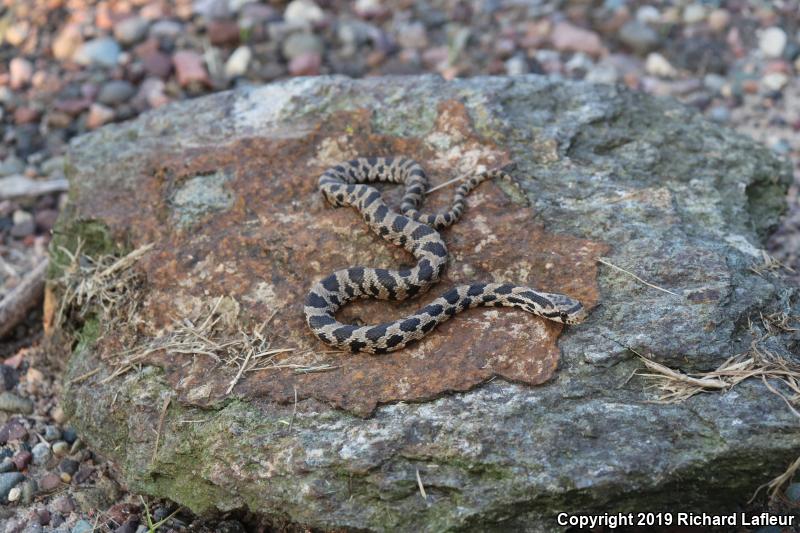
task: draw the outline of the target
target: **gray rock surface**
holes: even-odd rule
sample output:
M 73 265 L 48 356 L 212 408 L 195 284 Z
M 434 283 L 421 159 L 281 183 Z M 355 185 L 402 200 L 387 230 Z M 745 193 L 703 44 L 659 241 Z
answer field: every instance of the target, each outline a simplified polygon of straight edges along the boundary
M 105 202 L 92 203 L 97 191 L 109 191 L 121 199 L 147 188 L 167 155 L 198 154 L 222 144 L 261 138 L 285 144 L 287 154 L 330 117 L 367 110 L 372 130 L 391 138 L 421 139 L 435 150 L 458 150 L 459 143 L 431 134 L 439 104 L 450 99 L 464 104 L 476 132 L 508 150 L 526 199 L 547 231 L 610 244 L 606 260 L 676 294 L 656 290 L 609 266 L 599 269 L 600 304 L 585 324 L 565 330 L 559 340 L 561 359 L 554 378 L 535 388 L 497 379 L 470 390 L 416 403 L 394 403 L 378 407 L 369 417 L 358 417 L 304 395 L 296 406 L 236 394 L 204 408 L 179 398 L 164 369 L 151 365 L 110 380 L 109 354 L 92 348 L 98 324 L 87 321 L 69 365 L 65 399 L 83 441 L 118 462 L 130 490 L 171 498 L 198 511 L 246 508 L 281 521 L 289 520 L 316 527 L 395 531 L 558 531 L 557 513 L 594 513 L 670 509 L 686 511 L 718 510 L 745 502 L 757 487 L 783 471 L 800 452 L 800 426 L 782 402 L 759 382 L 746 382 L 725 393 L 700 394 L 680 404 L 658 405 L 647 381 L 631 374 L 644 368 L 634 351 L 687 373 L 714 369 L 734 354 L 748 352 L 755 335 L 764 334 L 758 314 L 800 314 L 796 288 L 785 286 L 777 274 L 750 270 L 762 263 L 761 244 L 780 216 L 791 171 L 764 147 L 708 121 L 680 105 L 617 88 L 523 76 L 512 79 L 478 78 L 447 83 L 434 77 L 378 79 L 310 78 L 219 94 L 166 107 L 75 140 L 67 164 L 72 204 L 59 226 L 68 235 L 93 230 L 114 217 Z M 201 207 L 187 198 L 188 210 L 161 219 L 159 230 L 139 229 L 137 219 L 108 232 L 111 239 L 135 247 L 158 237 L 165 249 Z M 233 182 L 217 179 L 208 217 L 190 230 L 209 236 L 217 211 L 244 209 Z M 798 333 L 777 332 L 768 339 L 771 352 L 797 364 Z M 201 274 L 196 281 L 174 280 L 175 295 L 200 282 L 199 294 L 223 294 L 220 280 Z M 318 150 L 330 157 L 346 157 L 348 141 L 360 132 L 344 129 Z M 261 261 L 282 261 L 294 253 L 291 242 L 273 242 Z M 314 174 L 304 189 L 287 191 L 273 202 L 297 202 L 314 194 Z M 203 273 L 223 268 L 233 277 L 237 265 L 207 264 Z M 75 386 L 68 381 L 100 367 L 101 371 Z M 287 302 L 284 313 L 299 313 L 296 302 Z M 215 176 L 218 169 L 206 168 L 202 176 Z M 236 175 L 236 161 L 223 171 Z M 464 218 L 480 215 L 470 208 Z M 418 477 L 428 497 L 420 495 Z M 91 212 L 92 226 L 82 224 Z

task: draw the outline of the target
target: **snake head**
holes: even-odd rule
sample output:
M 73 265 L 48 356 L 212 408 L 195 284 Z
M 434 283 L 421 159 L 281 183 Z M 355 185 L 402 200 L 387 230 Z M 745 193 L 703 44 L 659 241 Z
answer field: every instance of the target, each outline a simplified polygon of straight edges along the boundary
M 563 294 L 554 294 L 546 293 L 541 295 L 548 300 L 550 305 L 541 305 L 544 309 L 540 314 L 546 318 L 558 322 L 566 324 L 578 324 L 584 321 L 588 317 L 588 312 L 579 301 Z

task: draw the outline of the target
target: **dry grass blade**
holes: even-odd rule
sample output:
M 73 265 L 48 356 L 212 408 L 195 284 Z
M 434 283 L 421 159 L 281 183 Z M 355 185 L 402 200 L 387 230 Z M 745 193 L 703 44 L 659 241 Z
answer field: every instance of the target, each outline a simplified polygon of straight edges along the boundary
M 427 500 L 427 495 L 423 485 L 419 471 L 419 469 L 416 469 L 416 478 L 419 490 L 421 495 L 424 500 Z
M 793 268 L 782 263 L 774 257 L 769 254 L 764 250 L 760 250 L 762 257 L 761 263 L 751 266 L 750 270 L 761 277 L 766 272 L 774 272 L 783 269 L 794 274 L 796 272 Z
M 770 499 L 775 499 L 778 495 L 782 487 L 792 479 L 800 468 L 800 456 L 794 462 L 789 465 L 785 472 L 768 482 L 758 487 L 748 503 L 754 501 L 758 494 L 763 488 L 767 488 Z
M 446 187 L 457 182 L 462 181 L 473 174 L 471 173 L 466 173 L 454 178 L 449 180 L 429 189 L 425 194 L 429 194 L 438 190 Z
M 163 427 L 168 408 L 171 402 L 171 397 L 168 397 L 162 407 L 157 428 L 153 454 L 151 458 L 151 465 L 155 462 L 157 455 L 161 437 L 163 431 Z
M 157 352 L 163 352 L 168 355 L 206 356 L 222 366 L 236 369 L 227 387 L 226 394 L 230 394 L 246 373 L 273 367 L 276 363 L 275 358 L 294 352 L 294 348 L 272 348 L 264 332 L 276 313 L 274 313 L 258 327 L 251 331 L 246 331 L 238 326 L 239 307 L 237 302 L 229 297 L 219 297 L 198 317 L 193 318 L 185 317 L 173 319 L 173 329 L 168 333 L 141 343 L 128 350 L 117 354 L 115 371 L 102 381 L 107 382 L 135 368 L 148 356 Z
M 749 331 L 753 339 L 748 352 L 730 358 L 713 371 L 701 373 L 690 376 L 656 362 L 633 350 L 642 360 L 646 367 L 655 373 L 649 374 L 639 374 L 654 381 L 654 385 L 659 391 L 657 402 L 666 403 L 680 402 L 702 392 L 727 390 L 751 378 L 760 378 L 767 390 L 779 397 L 787 406 L 792 414 L 800 418 L 800 411 L 796 407 L 800 402 L 800 365 L 770 351 L 768 339 L 778 334 L 798 332 L 796 325 L 800 319 L 783 313 L 773 313 L 768 315 L 760 314 L 760 327 L 750 320 Z M 775 498 L 800 468 L 800 458 L 797 458 L 784 473 L 758 488 L 753 500 L 762 488 L 767 487 L 771 499 Z
M 59 250 L 68 261 L 66 265 L 62 265 L 62 275 L 54 281 L 62 288 L 63 292 L 56 320 L 56 324 L 63 324 L 67 309 L 75 309 L 81 317 L 85 317 L 90 309 L 99 306 L 108 317 L 112 309 L 118 308 L 129 299 L 129 292 L 140 274 L 131 269 L 141 257 L 153 248 L 153 244 L 144 245 L 121 257 L 109 254 L 92 257 L 82 254 L 83 242 L 79 241 L 74 251 L 60 246 Z
M 596 258 L 597 261 L 608 266 L 626 274 L 632 277 L 638 281 L 650 287 L 674 296 L 683 297 L 679 294 L 648 282 L 635 274 L 629 271 L 611 263 L 603 258 Z

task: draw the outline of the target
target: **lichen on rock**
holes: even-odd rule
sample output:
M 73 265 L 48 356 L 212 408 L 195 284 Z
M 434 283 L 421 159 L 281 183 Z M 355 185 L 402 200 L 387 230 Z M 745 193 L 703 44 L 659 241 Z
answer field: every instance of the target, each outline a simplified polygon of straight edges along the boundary
M 754 318 L 761 313 L 800 314 L 796 290 L 757 268 L 763 240 L 777 220 L 790 173 L 765 147 L 710 123 L 680 105 L 609 87 L 526 76 L 445 81 L 432 77 L 353 80 L 338 77 L 295 80 L 219 94 L 174 105 L 77 139 L 68 158 L 72 202 L 62 226 L 91 217 L 131 249 L 151 242 L 154 248 L 135 265 L 143 277 L 138 335 L 152 339 L 174 338 L 176 319 L 197 327 L 220 296 L 230 299 L 229 332 L 264 332 L 264 347 L 294 350 L 269 355 L 270 365 L 212 354 L 156 350 L 137 361 L 143 368 L 115 374 L 115 357 L 133 347 L 115 345 L 113 335 L 79 345 L 69 363 L 66 395 L 75 423 L 88 443 L 117 462 L 130 489 L 171 498 L 198 511 L 246 507 L 265 516 L 318 527 L 380 530 L 552 530 L 556 512 L 603 512 L 679 507 L 686 510 L 739 502 L 800 453 L 796 419 L 761 383 L 744 382 L 724 393 L 696 395 L 680 404 L 659 405 L 643 378 L 630 375 L 643 367 L 637 353 L 684 372 L 708 371 L 752 347 Z M 343 320 L 373 322 L 399 316 L 458 282 L 507 280 L 574 295 L 594 307 L 587 323 L 565 329 L 515 310 L 476 309 L 461 314 L 413 347 L 381 357 L 333 354 L 311 336 L 302 321 L 302 296 L 313 281 L 336 269 L 356 265 L 398 267 L 410 257 L 371 234 L 353 210 L 328 208 L 316 192 L 316 177 L 339 157 L 401 155 L 417 158 L 439 183 L 474 168 L 516 162 L 516 189 L 487 182 L 470 196 L 464 219 L 443 235 L 452 255 L 446 278 L 419 302 L 358 302 L 342 310 Z M 796 341 L 789 332 L 774 332 L 769 349 L 790 361 Z M 429 198 L 432 209 L 446 203 L 447 191 Z M 97 368 L 97 373 L 73 386 L 71 380 Z M 397 203 L 400 190 L 386 188 L 390 203 Z

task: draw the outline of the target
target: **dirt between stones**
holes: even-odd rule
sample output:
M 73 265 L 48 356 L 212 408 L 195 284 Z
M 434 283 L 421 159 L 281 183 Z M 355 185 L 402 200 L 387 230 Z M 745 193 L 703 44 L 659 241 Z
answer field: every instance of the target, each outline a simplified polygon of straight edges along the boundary
M 340 112 L 316 125 L 305 139 L 246 138 L 172 153 L 155 153 L 141 159 L 141 186 L 129 196 L 103 190 L 77 210 L 100 220 L 135 247 L 148 243 L 156 245 L 137 266 L 144 274 L 141 336 L 155 336 L 170 328 L 175 318 L 194 316 L 219 296 L 229 296 L 241 305 L 236 320 L 243 329 L 253 328 L 275 313 L 266 330 L 272 347 L 294 349 L 273 359 L 277 365 L 326 365 L 327 371 L 302 373 L 287 367 L 243 373 L 231 393 L 236 396 L 287 403 L 310 397 L 365 417 L 380 403 L 428 400 L 449 391 L 465 391 L 496 376 L 532 386 L 549 380 L 557 368 L 559 352 L 556 342 L 563 326 L 514 309 L 476 308 L 460 314 L 411 347 L 383 356 L 333 353 L 310 333 L 304 321 L 301 302 L 314 281 L 336 270 L 356 265 L 395 268 L 413 263 L 411 255 L 371 233 L 355 210 L 329 207 L 316 190 L 317 177 L 330 165 L 358 156 L 405 156 L 417 159 L 428 171 L 434 186 L 480 164 L 490 168 L 508 163 L 508 153 L 474 131 L 467 111 L 459 101 L 441 103 L 435 128 L 422 138 L 399 137 L 375 132 L 368 111 Z M 338 317 L 346 323 L 375 323 L 394 319 L 417 309 L 456 284 L 483 281 L 506 281 L 571 295 L 590 308 L 598 302 L 596 258 L 608 250 L 605 244 L 547 232 L 532 210 L 515 202 L 495 183 L 484 183 L 471 194 L 463 220 L 443 233 L 452 259 L 443 280 L 426 295 L 406 302 L 360 301 L 345 307 Z M 203 355 L 166 354 L 162 351 L 150 355 L 146 361 L 163 367 L 183 403 L 208 407 L 227 397 L 228 387 L 237 371 Z M 423 210 L 440 209 L 450 202 L 452 187 L 433 193 Z M 97 348 L 110 363 L 114 356 L 114 339 L 106 337 Z M 390 205 L 399 205 L 401 187 L 391 186 L 384 191 Z

